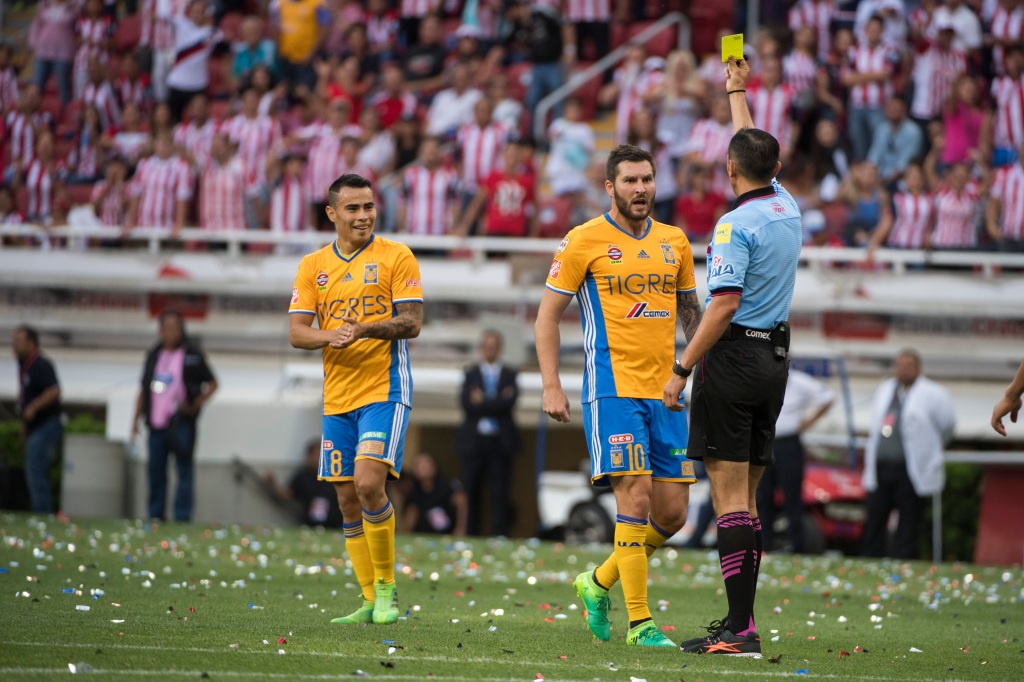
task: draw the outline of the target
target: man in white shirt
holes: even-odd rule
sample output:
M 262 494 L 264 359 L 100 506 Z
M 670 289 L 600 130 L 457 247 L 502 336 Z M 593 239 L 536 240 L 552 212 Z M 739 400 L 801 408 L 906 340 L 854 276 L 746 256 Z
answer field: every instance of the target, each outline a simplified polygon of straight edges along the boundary
M 872 419 L 865 456 L 863 484 L 867 494 L 867 519 L 863 534 L 862 553 L 870 557 L 890 556 L 899 559 L 910 559 L 918 557 L 919 533 L 923 517 L 925 497 L 940 493 L 944 486 L 944 448 L 953 435 L 956 417 L 952 398 L 946 389 L 921 375 L 921 360 L 915 350 L 900 351 L 894 362 L 894 377 L 887 380 L 877 389 L 873 400 Z M 887 547 L 888 520 L 893 508 L 899 511 L 899 522 L 891 549 Z
M 955 49 L 965 52 L 977 50 L 982 46 L 982 34 L 981 23 L 977 15 L 961 0 L 945 0 L 945 4 L 936 10 L 933 17 L 933 23 L 937 25 L 948 23 L 956 27 L 956 34 L 953 45 Z
M 467 66 L 457 63 L 451 70 L 451 87 L 440 91 L 435 96 L 428 111 L 426 129 L 427 135 L 448 138 L 453 136 L 459 127 L 474 120 L 474 105 L 484 95 L 478 89 L 470 87 L 470 76 Z
M 804 553 L 802 485 L 804 474 L 805 456 L 800 436 L 828 412 L 834 402 L 834 393 L 827 385 L 803 372 L 790 369 L 783 406 L 776 423 L 776 433 L 774 445 L 775 464 L 766 468 L 757 492 L 757 505 L 765 552 L 773 549 L 773 525 L 776 514 L 774 498 L 776 489 L 781 489 L 783 494 L 783 510 L 788 521 L 788 534 L 793 554 Z

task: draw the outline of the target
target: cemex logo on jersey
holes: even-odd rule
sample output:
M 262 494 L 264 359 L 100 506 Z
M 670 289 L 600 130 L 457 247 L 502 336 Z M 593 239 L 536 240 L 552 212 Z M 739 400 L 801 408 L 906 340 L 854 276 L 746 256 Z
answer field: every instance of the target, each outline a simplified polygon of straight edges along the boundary
M 647 318 L 666 318 L 670 317 L 670 311 L 666 310 L 648 310 L 649 302 L 638 302 L 632 307 L 625 317 L 626 319 Z
M 645 250 L 641 250 L 638 255 L 639 260 L 640 259 L 649 259 L 649 255 L 647 254 Z
M 622 260 L 622 252 L 620 248 L 610 244 L 608 249 L 607 254 L 612 264 L 621 264 Z
M 630 443 L 634 441 L 632 434 L 617 434 L 609 436 L 608 441 L 611 445 Z

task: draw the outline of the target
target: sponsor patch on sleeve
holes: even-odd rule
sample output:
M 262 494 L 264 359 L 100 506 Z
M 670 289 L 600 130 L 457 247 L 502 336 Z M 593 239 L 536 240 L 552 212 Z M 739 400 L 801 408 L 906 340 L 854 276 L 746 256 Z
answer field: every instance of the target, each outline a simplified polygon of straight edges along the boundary
M 723 244 L 730 243 L 731 240 L 732 224 L 722 224 L 717 226 L 715 230 L 714 243 L 717 244 Z
M 406 288 L 421 288 L 421 280 L 417 279 L 410 278 L 406 280 L 405 285 Z
M 556 254 L 562 253 L 567 247 L 570 241 L 570 236 L 567 234 L 560 243 L 556 250 Z
M 549 270 L 548 277 L 551 279 L 557 280 L 559 275 L 562 263 L 559 259 L 554 259 Z
M 291 304 L 293 305 L 298 303 L 299 299 L 299 290 L 296 286 L 292 291 Z

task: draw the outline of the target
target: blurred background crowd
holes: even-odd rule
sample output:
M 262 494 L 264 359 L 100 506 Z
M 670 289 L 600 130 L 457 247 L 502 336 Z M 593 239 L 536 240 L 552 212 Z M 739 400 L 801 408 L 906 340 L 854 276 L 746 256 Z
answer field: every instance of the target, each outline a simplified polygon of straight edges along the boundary
M 134 0 L 40 0 L 25 31 L 9 29 L 0 53 L 0 107 L 3 129 L 1 222 L 58 225 L 80 222 L 121 227 L 301 230 L 329 228 L 322 211 L 329 182 L 342 172 L 357 172 L 377 180 L 382 230 L 424 234 L 559 235 L 608 206 L 603 184 L 603 152 L 614 143 L 630 142 L 649 149 L 658 158 L 657 218 L 680 225 L 699 243 L 732 199 L 723 163 L 732 128 L 722 88 L 718 37 L 744 28 L 752 4 L 738 3 L 715 20 L 686 0 Z M 783 148 L 784 179 L 804 210 L 807 244 L 907 249 L 1024 249 L 1024 173 L 1019 160 L 1024 131 L 1024 4 L 1019 0 L 780 0 L 760 3 L 759 31 L 746 39 L 755 79 L 747 93 L 756 125 L 776 135 Z M 539 102 L 611 49 L 628 45 L 627 58 L 586 80 L 565 99 L 556 98 L 542 126 L 534 120 Z M 631 38 L 673 9 L 690 15 L 692 49 L 679 49 L 672 27 L 640 42 Z

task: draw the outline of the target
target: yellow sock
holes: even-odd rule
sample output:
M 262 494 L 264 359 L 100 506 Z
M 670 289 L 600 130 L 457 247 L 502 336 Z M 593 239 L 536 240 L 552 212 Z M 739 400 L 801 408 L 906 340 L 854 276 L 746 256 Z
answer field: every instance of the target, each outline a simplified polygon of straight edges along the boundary
M 594 571 L 600 586 L 610 589 L 620 578 L 620 574 L 615 551 L 602 564 Z M 648 558 L 669 539 L 670 535 L 666 535 L 664 530 L 655 525 L 653 520 L 649 520 L 645 538 L 646 548 L 646 554 Z
M 394 550 L 395 520 L 393 508 L 389 500 L 384 507 L 374 512 L 363 510 L 363 524 L 369 555 L 372 561 L 374 582 L 382 580 L 387 583 L 394 583 Z
M 644 520 L 636 519 L 619 514 L 616 518 L 614 555 L 620 573 L 625 604 L 630 622 L 652 618 L 647 603 L 647 572 L 648 564 L 645 549 L 645 539 L 648 523 Z
M 368 545 L 363 529 L 362 521 L 350 524 L 342 524 L 345 536 L 345 546 L 364 599 L 368 601 L 374 601 L 374 592 L 373 588 L 374 572 Z

